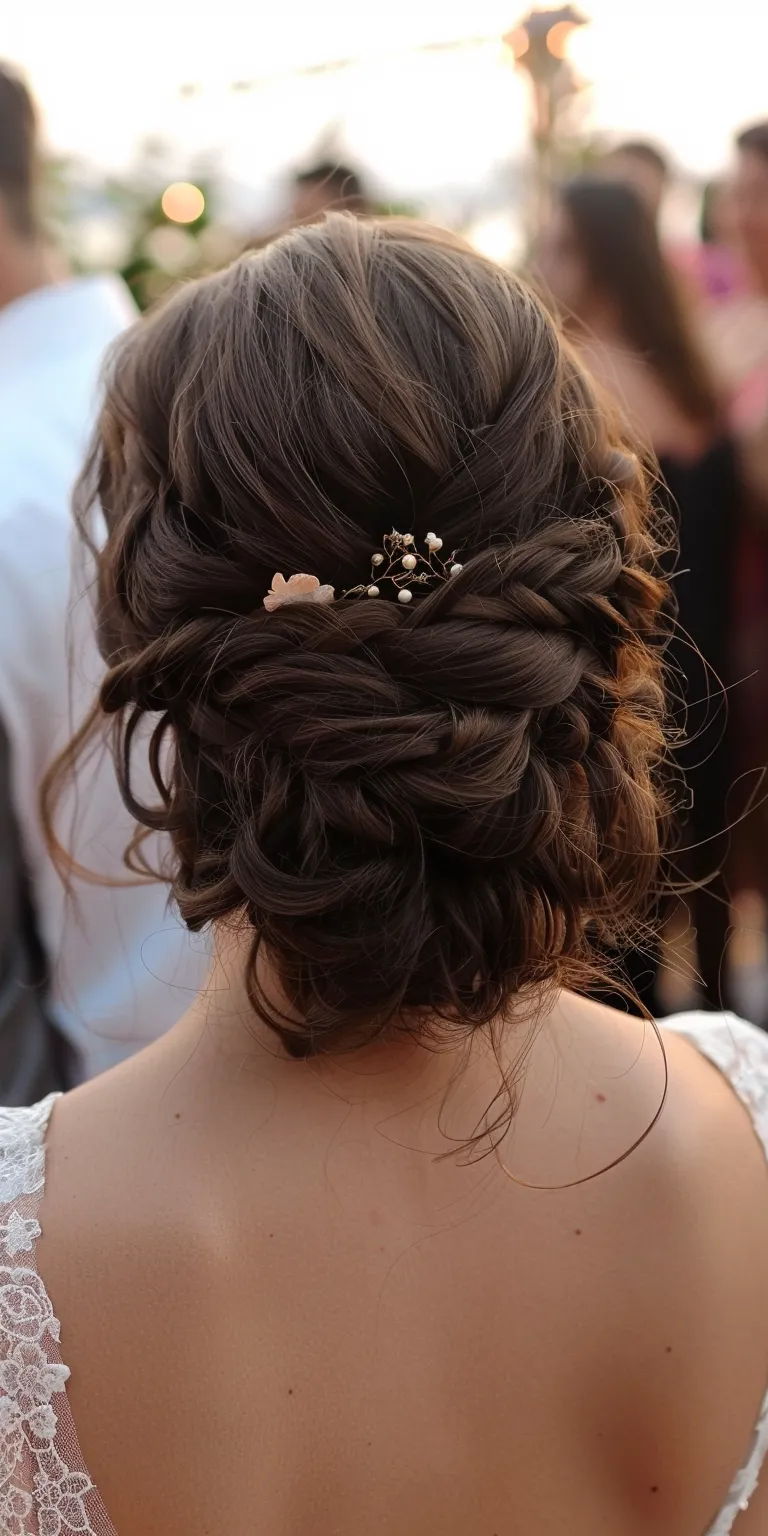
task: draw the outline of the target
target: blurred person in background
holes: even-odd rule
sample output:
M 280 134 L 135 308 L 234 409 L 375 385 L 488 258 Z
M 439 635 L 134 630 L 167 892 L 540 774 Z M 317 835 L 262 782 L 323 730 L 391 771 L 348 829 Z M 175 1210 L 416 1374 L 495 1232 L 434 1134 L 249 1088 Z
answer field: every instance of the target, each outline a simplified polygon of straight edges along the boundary
M 744 269 L 744 282 L 729 304 L 717 307 L 708 319 L 707 338 L 718 368 L 728 389 L 734 423 L 740 435 L 747 435 L 763 418 L 768 407 L 768 124 L 767 120 L 743 130 L 736 139 L 736 160 L 727 195 L 727 230 Z
M 768 297 L 768 119 L 744 129 L 736 138 L 737 164 L 732 193 L 733 217 L 755 291 Z
M 664 198 L 670 184 L 670 165 L 667 156 L 654 144 L 645 140 L 629 140 L 617 145 L 604 156 L 597 169 L 612 181 L 620 182 L 633 188 L 642 199 L 654 221 L 658 222 Z
M 738 544 L 735 584 L 735 656 L 739 686 L 734 695 L 741 760 L 738 766 L 757 803 L 748 825 L 749 835 L 739 840 L 739 856 L 746 882 L 768 899 L 768 817 L 762 773 L 768 758 L 768 120 L 750 126 L 737 135 L 735 162 L 729 186 L 728 227 L 744 278 L 731 295 L 701 313 L 709 353 L 725 387 L 731 429 L 737 442 L 746 494 L 745 517 Z
M 43 1090 L 99 1071 L 147 1040 L 147 1030 L 168 1027 L 186 1005 L 185 980 L 194 988 L 185 936 L 167 910 L 161 888 L 107 889 L 95 884 L 82 888 L 76 906 L 68 901 L 44 844 L 38 798 L 43 773 L 91 698 L 100 670 L 84 602 L 75 604 L 71 627 L 67 619 L 73 597 L 69 500 L 91 424 L 104 351 L 136 314 L 124 285 L 110 275 L 60 279 L 62 262 L 51 251 L 41 216 L 39 135 L 34 104 L 23 82 L 9 67 L 0 71 L 0 839 L 0 1096 L 7 1103 L 29 1102 Z M 61 813 L 70 833 L 77 818 L 83 829 L 75 844 L 79 857 L 101 877 L 126 876 L 121 857 L 131 827 L 106 761 L 93 757 Z
M 664 241 L 664 252 L 680 280 L 687 301 L 709 300 L 729 295 L 739 284 L 739 268 L 726 230 L 730 230 L 728 184 L 723 182 L 711 182 L 705 190 L 702 205 L 700 240 L 695 242 Z M 646 140 L 632 140 L 621 144 L 605 155 L 598 165 L 597 172 L 612 182 L 619 182 L 633 189 L 645 204 L 655 224 L 659 228 L 664 200 L 672 182 L 672 170 L 669 158 L 658 146 Z
M 542 273 L 591 372 L 619 402 L 658 456 L 663 482 L 658 491 L 668 502 L 679 528 L 680 553 L 674 586 L 680 628 L 669 650 L 682 696 L 679 723 L 686 740 L 678 752 L 693 801 L 684 828 L 685 863 L 692 879 L 709 882 L 689 897 L 697 942 L 698 969 L 707 1005 L 721 1007 L 729 923 L 729 902 L 723 867 L 727 852 L 728 794 L 734 779 L 723 687 L 731 675 L 731 587 L 740 498 L 734 447 L 723 425 L 723 409 L 712 372 L 688 320 L 678 285 L 662 253 L 649 205 L 626 185 L 586 176 L 563 188 L 541 255 Z M 639 954 L 627 957 L 629 974 L 643 1000 L 659 1012 L 655 986 L 657 962 Z
M 729 297 L 742 289 L 745 281 L 745 273 L 736 249 L 737 243 L 735 226 L 733 189 L 728 178 L 715 178 L 706 183 L 702 195 L 699 230 L 700 283 L 705 298 L 716 302 Z
M 687 279 L 687 301 L 707 306 L 724 302 L 743 289 L 745 280 L 743 268 L 737 253 L 733 217 L 733 202 L 731 185 L 727 179 L 712 179 L 703 188 L 700 213 L 698 242 L 688 244 L 676 244 L 666 251 L 676 271 Z
M 32 906 L 15 811 L 11 751 L 7 734 L 0 720 L 0 1091 L 12 1104 L 28 1102 L 66 1081 L 66 1049 L 64 1040 L 47 1015 L 45 993 L 46 968 Z M 3 329 L 3 313 L 35 283 L 45 284 L 52 274 L 52 261 L 38 233 L 29 187 L 36 132 L 33 105 L 21 81 L 0 68 L 0 333 Z M 5 348 L 0 349 L 0 435 L 5 433 L 8 385 L 3 389 Z M 0 467 L 0 497 L 4 496 L 5 462 Z M 0 525 L 0 541 L 6 530 Z
M 291 223 L 313 222 L 328 211 L 345 211 L 361 214 L 372 212 L 372 205 L 366 193 L 360 174 L 350 167 L 332 160 L 324 160 L 296 173 L 293 177 L 290 216 Z

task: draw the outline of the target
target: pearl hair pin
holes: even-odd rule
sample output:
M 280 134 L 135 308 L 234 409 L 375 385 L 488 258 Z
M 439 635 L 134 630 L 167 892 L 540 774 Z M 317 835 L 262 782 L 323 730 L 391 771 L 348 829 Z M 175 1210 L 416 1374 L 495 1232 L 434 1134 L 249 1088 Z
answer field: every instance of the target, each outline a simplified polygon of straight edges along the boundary
M 371 557 L 371 581 L 347 590 L 342 595 L 346 598 L 366 595 L 373 599 L 381 597 L 381 583 L 390 582 L 399 602 L 405 605 L 410 603 L 416 593 L 435 581 L 444 581 L 461 573 L 462 565 L 455 560 L 456 550 L 445 560 L 438 557 L 444 541 L 436 534 L 430 531 L 425 537 L 426 555 L 418 551 L 413 534 L 402 534 L 394 530 L 383 538 L 383 551 L 375 551 Z

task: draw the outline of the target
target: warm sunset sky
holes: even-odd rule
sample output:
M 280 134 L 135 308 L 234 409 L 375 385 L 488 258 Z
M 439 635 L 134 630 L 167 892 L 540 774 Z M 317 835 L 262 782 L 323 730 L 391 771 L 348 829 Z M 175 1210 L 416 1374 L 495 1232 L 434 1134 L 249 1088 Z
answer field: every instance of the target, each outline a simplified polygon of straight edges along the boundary
M 368 163 L 385 183 L 408 189 L 483 176 L 495 161 L 517 151 L 523 141 L 524 103 L 521 83 L 503 61 L 497 38 L 520 17 L 520 0 L 283 0 L 133 0 L 131 4 L 106 0 L 29 0 L 5 9 L 0 37 L 3 54 L 23 66 L 43 106 L 50 142 L 109 166 L 124 167 L 141 137 L 155 132 L 178 145 L 180 161 L 207 146 L 217 148 L 236 177 L 253 184 L 299 159 L 330 123 L 348 153 Z M 768 2 L 758 0 L 583 0 L 593 24 L 577 36 L 571 55 L 593 83 L 589 112 L 593 127 L 652 135 L 667 143 L 681 164 L 699 172 L 723 166 L 732 130 L 747 119 L 768 115 Z M 487 45 L 422 55 L 408 51 L 420 43 L 487 36 Z M 355 66 L 339 73 L 291 78 L 290 71 L 322 60 L 353 57 Z M 260 89 L 247 95 L 231 93 L 232 81 L 268 77 Z M 188 81 L 202 88 L 193 99 L 180 99 L 178 87 Z

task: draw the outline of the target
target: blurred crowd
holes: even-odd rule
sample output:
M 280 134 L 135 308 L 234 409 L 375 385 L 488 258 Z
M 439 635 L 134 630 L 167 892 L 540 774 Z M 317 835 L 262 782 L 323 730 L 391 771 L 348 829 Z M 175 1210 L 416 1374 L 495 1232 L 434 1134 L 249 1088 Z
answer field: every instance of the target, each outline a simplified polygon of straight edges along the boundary
M 734 141 L 730 175 L 704 189 L 698 240 L 669 244 L 662 233 L 664 204 L 674 172 L 659 146 L 641 141 L 622 143 L 594 160 L 588 173 L 551 190 L 546 214 L 525 262 L 527 274 L 557 312 L 600 385 L 641 431 L 655 455 L 660 526 L 677 530 L 662 553 L 673 581 L 677 614 L 670 649 L 671 702 L 688 793 L 668 871 L 679 897 L 661 896 L 643 951 L 620 957 L 630 983 L 653 1013 L 664 1012 L 665 934 L 684 916 L 695 939 L 694 985 L 703 1004 L 717 1008 L 735 1001 L 731 935 L 735 896 L 749 890 L 768 900 L 768 826 L 762 773 L 768 760 L 768 120 L 745 129 Z M 110 1066 L 173 1022 L 196 992 L 207 962 L 204 944 L 194 945 L 165 901 L 163 885 L 126 877 L 123 856 L 134 827 L 118 796 L 107 752 L 94 750 L 48 824 L 41 810 L 41 787 L 51 762 L 86 718 L 101 667 L 91 620 L 87 555 L 74 543 L 69 509 L 72 487 L 85 455 L 99 378 L 111 341 L 137 317 L 134 297 L 118 276 L 73 276 L 50 239 L 41 202 L 40 145 L 35 107 L 19 76 L 3 68 L 0 81 L 0 1101 L 19 1104 Z M 359 217 L 377 211 L 358 170 L 329 158 L 300 170 L 287 190 L 284 226 L 318 219 L 331 207 Z M 768 981 L 752 1007 L 757 1022 L 768 1024 Z M 69 886 L 54 866 L 55 839 L 66 852 Z

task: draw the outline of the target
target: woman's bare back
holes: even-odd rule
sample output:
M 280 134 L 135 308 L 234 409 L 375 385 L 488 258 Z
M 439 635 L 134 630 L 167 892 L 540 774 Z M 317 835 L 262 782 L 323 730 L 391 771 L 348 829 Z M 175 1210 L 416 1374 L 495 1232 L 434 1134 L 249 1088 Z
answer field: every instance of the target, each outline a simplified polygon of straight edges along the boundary
M 663 1056 L 648 1026 L 566 995 L 535 1032 L 525 1027 L 508 1037 L 526 1075 L 514 1121 L 498 1151 L 478 1160 L 434 1157 L 477 1126 L 493 1094 L 495 1067 L 477 1051 L 466 1065 L 411 1045 L 321 1063 L 295 1063 L 198 1004 L 178 1029 L 139 1058 L 58 1103 L 52 1120 L 38 1262 L 62 1325 L 63 1355 L 72 1370 L 69 1394 L 83 1454 L 119 1536 L 162 1536 L 414 1533 L 447 1536 L 650 1533 L 696 1536 L 708 1528 L 746 1454 L 764 1390 L 768 1358 L 768 1184 L 764 1157 L 734 1092 L 688 1043 L 668 1037 L 669 1095 L 660 1120 L 628 1159 L 594 1179 L 554 1191 L 525 1187 L 583 1180 L 620 1156 L 654 1119 L 664 1092 Z

